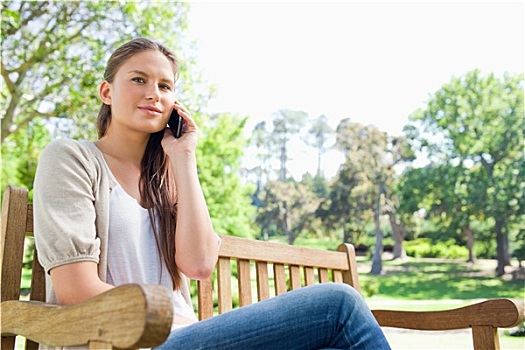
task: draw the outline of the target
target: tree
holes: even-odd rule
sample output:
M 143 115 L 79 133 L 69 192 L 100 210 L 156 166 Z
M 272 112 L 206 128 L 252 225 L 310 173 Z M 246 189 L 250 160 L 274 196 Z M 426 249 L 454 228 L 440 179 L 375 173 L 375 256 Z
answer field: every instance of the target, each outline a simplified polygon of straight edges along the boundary
M 355 184 L 361 184 L 361 188 L 365 188 L 369 191 L 367 195 L 361 197 L 365 199 L 362 205 L 363 210 L 372 210 L 374 219 L 376 242 L 371 273 L 378 274 L 382 271 L 383 233 L 381 229 L 380 220 L 385 211 L 385 204 L 389 198 L 389 189 L 392 185 L 395 166 L 404 161 L 410 161 L 415 157 L 404 137 L 390 137 L 385 133 L 370 125 L 366 126 L 352 122 L 348 119 L 343 119 L 337 127 L 337 147 L 345 154 L 345 166 L 340 168 L 340 173 L 344 171 L 348 174 L 342 178 L 353 179 L 359 181 Z M 395 220 L 394 206 L 389 206 L 392 224 L 400 235 L 402 231 L 399 227 L 400 223 Z
M 327 197 L 321 202 L 319 207 L 316 212 L 316 216 L 320 218 L 329 231 L 338 229 L 342 230 L 342 238 L 344 243 L 355 243 L 361 236 L 364 231 L 366 223 L 372 219 L 370 197 L 370 188 L 372 184 L 358 172 L 351 162 L 345 161 L 341 166 L 336 176 L 331 183 Z
M 451 238 L 465 241 L 469 252 L 469 261 L 474 262 L 476 258 L 474 251 L 474 233 L 472 227 L 472 222 L 483 217 L 482 203 L 485 189 L 483 174 L 479 169 L 466 169 L 460 165 L 455 166 L 448 164 L 437 165 L 431 164 L 423 168 L 408 169 L 403 175 L 398 188 L 398 194 L 403 204 L 401 210 L 410 214 L 412 214 L 422 208 L 429 219 L 440 228 L 438 239 L 445 240 Z
M 199 161 L 199 177 L 216 233 L 245 237 L 254 237 L 254 228 L 252 224 L 255 216 L 255 209 L 251 204 L 249 194 L 254 190 L 249 186 L 244 186 L 240 181 L 239 173 L 240 163 L 247 141 L 243 135 L 243 129 L 247 119 L 234 115 L 223 114 L 213 116 L 210 123 L 204 125 L 200 128 L 203 136 L 197 147 L 197 157 Z
M 274 114 L 273 125 L 273 130 L 271 134 L 273 139 L 271 144 L 276 148 L 276 152 L 279 156 L 280 165 L 279 180 L 283 182 L 286 181 L 288 173 L 286 166 L 288 159 L 288 146 L 291 135 L 298 132 L 303 126 L 306 120 L 307 116 L 306 112 L 283 109 Z
M 265 231 L 272 229 L 279 234 L 284 234 L 287 238 L 288 244 L 292 245 L 299 234 L 301 234 L 305 229 L 310 228 L 314 220 L 314 214 L 320 201 L 305 185 L 294 181 L 271 181 L 266 184 L 262 197 L 264 205 L 258 209 L 257 222 Z
M 398 212 L 399 204 L 399 197 L 396 192 L 396 186 L 399 180 L 396 176 L 394 170 L 400 164 L 413 161 L 415 159 L 415 155 L 408 142 L 405 136 L 394 137 L 389 135 L 386 153 L 386 159 L 385 163 L 386 167 L 386 180 L 385 184 L 387 188 L 385 195 L 385 205 L 384 210 L 388 216 L 391 227 L 394 240 L 393 259 L 402 258 L 406 258 L 406 253 L 404 247 L 405 233 L 405 229 Z
M 485 211 L 488 217 L 492 217 L 495 222 L 494 229 L 496 238 L 498 265 L 495 272 L 501 276 L 509 262 L 508 239 L 509 218 L 513 217 L 517 208 L 523 205 L 523 199 L 519 199 L 514 207 L 507 204 L 513 201 L 519 188 L 504 188 L 505 177 L 517 170 L 516 166 L 523 157 L 524 131 L 523 88 L 523 75 L 514 76 L 507 74 L 500 78 L 492 74 L 484 76 L 477 69 L 458 78 L 454 78 L 431 96 L 425 108 L 416 111 L 410 117 L 410 124 L 405 130 L 415 147 L 427 153 L 431 161 L 441 163 L 454 162 L 468 166 L 480 165 L 485 171 L 488 181 L 485 193 Z
M 101 81 L 101 73 L 109 54 L 116 45 L 133 37 L 146 36 L 161 39 L 169 46 L 178 50 L 182 46 L 172 38 L 180 37 L 186 26 L 187 4 L 175 3 L 165 6 L 144 1 L 127 3 L 79 1 L 71 2 L 58 2 L 2 1 L 2 51 L 1 70 L 3 83 L 6 89 L 2 89 L 2 110 L 4 111 L 1 132 L 2 141 L 14 132 L 36 118 L 68 118 L 74 121 L 77 133 L 84 136 L 93 136 L 92 123 L 99 103 L 95 86 Z M 189 68 L 183 65 L 183 70 Z
M 49 132 L 42 121 L 36 120 L 31 122 L 11 137 L 2 143 L 2 156 L 0 160 L 2 172 L 1 179 L 1 184 L 2 192 L 0 196 L 3 196 L 3 190 L 9 185 L 27 187 L 27 183 L 32 184 L 36 170 L 37 161 L 41 151 L 50 140 Z M 32 199 L 32 191 L 29 192 L 30 199 Z
M 305 137 L 305 142 L 309 145 L 315 147 L 317 151 L 317 169 L 316 176 L 323 176 L 323 173 L 321 169 L 321 156 L 325 153 L 327 148 L 326 145 L 330 136 L 333 134 L 333 130 L 329 125 L 327 121 L 327 117 L 325 115 L 321 115 L 313 121 L 313 123 L 308 132 L 307 137 Z
M 258 208 L 261 204 L 259 196 L 264 186 L 264 184 L 270 180 L 270 174 L 271 170 L 270 163 L 272 156 L 271 157 L 272 152 L 269 146 L 271 143 L 271 136 L 270 132 L 266 130 L 266 122 L 263 121 L 256 124 L 252 132 L 251 141 L 250 139 L 251 146 L 255 147 L 255 151 L 250 153 L 254 153 L 258 161 L 258 164 L 252 168 L 246 171 L 250 174 L 254 174 L 256 187 L 255 191 L 252 195 L 252 203 Z

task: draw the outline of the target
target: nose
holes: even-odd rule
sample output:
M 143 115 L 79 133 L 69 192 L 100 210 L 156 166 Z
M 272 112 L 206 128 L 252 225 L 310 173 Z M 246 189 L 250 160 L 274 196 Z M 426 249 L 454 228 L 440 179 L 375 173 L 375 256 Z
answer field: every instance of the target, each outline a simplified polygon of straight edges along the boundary
M 152 100 L 157 101 L 160 99 L 160 92 L 158 87 L 157 84 L 148 84 L 148 86 L 146 92 L 146 97 L 148 100 Z

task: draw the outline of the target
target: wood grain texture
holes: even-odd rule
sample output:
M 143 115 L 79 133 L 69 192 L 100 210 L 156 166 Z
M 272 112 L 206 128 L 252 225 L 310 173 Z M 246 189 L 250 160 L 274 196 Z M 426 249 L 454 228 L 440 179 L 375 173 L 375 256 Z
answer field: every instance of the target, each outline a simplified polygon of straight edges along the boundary
M 301 288 L 301 280 L 300 267 L 296 265 L 290 265 L 289 267 L 290 281 L 290 288 L 291 290 L 295 290 Z
M 287 292 L 286 281 L 286 273 L 285 266 L 282 264 L 273 264 L 274 275 L 275 291 L 276 295 L 279 295 L 284 293 Z
M 315 283 L 315 276 L 314 269 L 311 267 L 305 267 L 304 270 L 305 285 L 307 286 L 314 285 Z
M 329 277 L 328 270 L 325 268 L 320 268 L 318 269 L 319 279 L 320 283 L 326 283 L 330 282 Z
M 217 266 L 217 273 L 218 295 L 218 303 L 219 313 L 223 313 L 232 310 L 232 289 L 231 282 L 232 284 L 231 273 L 231 263 L 229 258 L 220 257 L 218 261 Z
M 45 278 L 45 273 L 43 268 L 40 264 L 38 260 L 38 254 L 36 248 L 34 251 L 33 258 L 31 278 L 30 296 L 30 300 L 36 301 L 40 301 L 45 302 L 46 295 Z
M 330 269 L 348 269 L 348 260 L 345 254 L 333 251 L 323 251 L 323 254 L 319 254 L 319 250 L 270 242 L 253 240 L 230 236 L 221 236 L 221 240 L 220 255 L 226 257 L 256 261 L 265 261 L 271 263 L 279 263 L 288 264 L 292 262 L 294 265 L 323 267 Z
M 257 287 L 258 301 L 262 301 L 268 299 L 270 296 L 269 287 L 268 264 L 265 262 L 257 261 L 256 264 Z
M 2 301 L 13 300 L 18 300 L 20 296 L 20 288 L 23 256 L 24 250 L 24 242 L 26 230 L 27 213 L 28 193 L 26 189 L 12 187 L 10 186 L 5 190 L 2 205 L 2 228 L 0 250 L 1 261 L 0 264 L 1 288 L 0 295 Z
M 21 335 L 36 342 L 52 346 L 72 346 L 86 344 L 91 341 L 107 343 L 119 348 L 153 347 L 162 343 L 169 334 L 173 317 L 173 309 L 170 292 L 161 286 L 151 285 L 130 284 L 118 287 L 95 297 L 81 304 L 66 307 L 50 305 L 38 302 L 6 301 L 1 303 L 2 319 L 2 335 L 16 334 Z
M 343 252 L 348 260 L 349 269 L 342 269 L 343 282 L 352 286 L 361 294 L 361 289 L 358 277 L 357 266 L 357 262 L 356 258 L 355 249 L 353 245 L 346 243 L 342 243 L 344 244 L 339 245 L 337 249 L 339 252 Z
M 209 318 L 213 316 L 213 285 L 211 277 L 204 280 L 197 281 L 198 310 L 198 314 L 199 320 L 203 320 Z
M 239 302 L 240 306 L 244 306 L 252 304 L 252 292 L 251 283 L 250 264 L 249 260 L 240 259 L 237 266 L 238 270 L 239 294 Z
M 27 189 L 9 186 L 5 189 L 2 204 L 1 223 L 0 260 L 0 301 L 14 300 L 18 300 L 20 296 L 20 288 L 24 247 L 24 242 L 28 217 L 28 193 Z M 14 349 L 16 340 L 15 336 L 3 336 L 1 340 L 1 349 Z
M 501 327 L 508 328 L 516 326 L 524 319 L 517 304 L 507 299 L 493 299 L 467 306 L 450 310 L 440 311 L 427 311 L 423 312 L 411 311 L 373 310 L 373 314 L 381 326 L 410 329 L 425 330 L 448 330 L 469 328 L 475 326 L 482 326 Z
M 472 326 L 472 332 L 474 345 L 474 349 L 477 350 L 491 349 L 498 350 L 500 349 L 500 345 L 498 336 L 497 332 L 497 328 L 490 326 Z

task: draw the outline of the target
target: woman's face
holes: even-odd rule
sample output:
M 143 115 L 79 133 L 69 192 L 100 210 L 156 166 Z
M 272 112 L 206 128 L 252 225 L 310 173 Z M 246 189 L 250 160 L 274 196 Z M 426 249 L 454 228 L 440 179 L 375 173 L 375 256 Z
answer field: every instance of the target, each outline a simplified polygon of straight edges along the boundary
M 161 52 L 150 50 L 132 55 L 118 70 L 112 83 L 103 82 L 100 87 L 100 95 L 103 102 L 111 106 L 111 121 L 108 131 L 117 129 L 150 134 L 161 130 L 166 126 L 175 100 L 174 87 L 175 86 L 173 69 L 171 63 Z

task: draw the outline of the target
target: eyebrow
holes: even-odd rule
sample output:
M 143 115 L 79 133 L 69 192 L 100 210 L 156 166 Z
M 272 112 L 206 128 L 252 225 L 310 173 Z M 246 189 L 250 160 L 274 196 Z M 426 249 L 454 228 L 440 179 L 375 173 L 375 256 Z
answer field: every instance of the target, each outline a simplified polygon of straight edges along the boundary
M 133 73 L 145 76 L 145 77 L 149 77 L 149 76 L 146 72 L 139 70 L 132 70 L 128 72 L 128 74 Z M 162 82 L 174 84 L 174 81 L 170 79 L 166 78 L 161 78 L 160 81 Z

